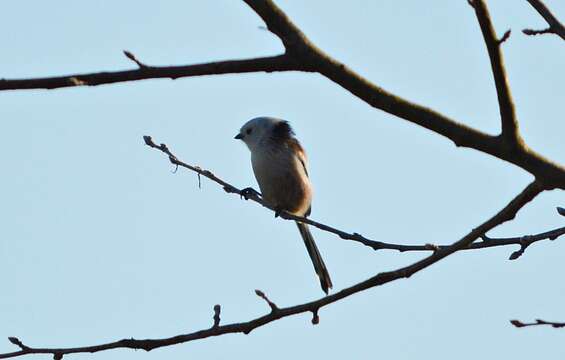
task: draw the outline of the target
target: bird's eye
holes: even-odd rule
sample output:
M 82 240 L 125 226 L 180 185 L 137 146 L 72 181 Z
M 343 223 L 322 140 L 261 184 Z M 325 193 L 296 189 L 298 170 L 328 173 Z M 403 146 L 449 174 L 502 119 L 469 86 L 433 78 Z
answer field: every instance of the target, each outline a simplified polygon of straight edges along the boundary
M 252 128 L 248 128 L 246 131 L 247 136 L 248 135 L 252 133 Z

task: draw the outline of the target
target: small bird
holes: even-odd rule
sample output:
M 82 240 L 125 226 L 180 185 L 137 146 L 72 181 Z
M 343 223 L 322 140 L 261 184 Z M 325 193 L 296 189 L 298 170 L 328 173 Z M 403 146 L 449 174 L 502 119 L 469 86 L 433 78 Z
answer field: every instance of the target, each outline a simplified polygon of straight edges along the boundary
M 311 214 L 312 186 L 308 175 L 306 154 L 295 135 L 288 121 L 270 117 L 257 117 L 244 124 L 235 138 L 243 141 L 250 150 L 252 167 L 261 191 L 262 199 L 277 212 L 285 211 L 291 214 L 304 217 Z M 328 271 L 307 225 L 297 221 L 297 225 L 316 272 L 319 278 L 322 290 L 327 294 L 333 285 Z

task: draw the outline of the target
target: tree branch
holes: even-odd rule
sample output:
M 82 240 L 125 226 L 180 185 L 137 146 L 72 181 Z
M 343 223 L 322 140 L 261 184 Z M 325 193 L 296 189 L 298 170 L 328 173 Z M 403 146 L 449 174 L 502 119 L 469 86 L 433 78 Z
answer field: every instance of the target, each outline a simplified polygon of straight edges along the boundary
M 520 249 L 514 252 L 510 255 L 509 260 L 514 260 L 522 256 L 527 248 L 534 243 L 543 240 L 550 240 L 552 241 L 565 234 L 565 227 L 561 227 L 556 229 L 533 235 L 527 235 L 519 237 L 503 238 L 491 238 L 485 235 L 481 237 L 483 241 L 478 243 L 473 243 L 469 248 L 475 245 L 484 245 L 483 247 L 501 246 L 513 244 L 520 245 Z
M 408 101 L 377 86 L 326 54 L 310 42 L 307 38 L 271 0 L 244 0 L 265 22 L 268 29 L 279 37 L 285 47 L 285 54 L 277 56 L 243 60 L 235 60 L 183 66 L 162 67 L 144 66 L 134 70 L 71 75 L 49 78 L 0 80 L 0 90 L 33 89 L 50 89 L 73 86 L 90 86 L 155 78 L 168 78 L 175 79 L 183 77 L 235 73 L 286 71 L 296 71 L 317 72 L 339 85 L 372 106 L 430 130 L 451 140 L 458 146 L 472 148 L 516 165 L 531 173 L 548 189 L 558 188 L 565 189 L 565 168 L 561 165 L 544 158 L 523 144 L 516 147 L 510 147 L 499 137 L 490 135 L 460 123 L 428 108 Z
M 530 323 L 524 323 L 518 320 L 510 320 L 510 323 L 516 327 L 519 328 L 531 326 L 545 325 L 549 325 L 555 328 L 561 328 L 565 327 L 565 323 L 553 322 L 549 322 L 544 320 L 538 319 L 536 319 L 536 322 Z
M 303 222 L 315 227 L 323 231 L 329 232 L 334 234 L 345 240 L 349 240 L 357 242 L 376 250 L 396 250 L 401 252 L 416 251 L 435 251 L 448 249 L 451 245 L 437 245 L 433 244 L 417 245 L 408 245 L 383 242 L 370 239 L 356 232 L 350 233 L 344 231 L 308 218 L 294 215 L 286 212 L 281 212 L 280 217 L 286 220 L 290 220 Z M 565 233 L 565 227 L 561 227 L 553 230 L 533 235 L 528 235 L 519 237 L 503 238 L 490 238 L 483 234 L 480 242 L 475 242 L 460 250 L 469 250 L 511 245 L 521 245 L 520 249 L 512 253 L 509 260 L 514 260 L 521 256 L 526 249 L 528 247 L 535 242 L 543 240 L 555 240 Z M 159 145 L 155 144 L 150 136 L 144 136 L 144 141 L 147 146 L 154 148 L 168 155 L 170 162 L 176 166 L 180 166 L 195 172 L 199 175 L 204 176 L 220 185 L 228 193 L 233 193 L 239 195 L 247 200 L 251 200 L 275 212 L 275 210 L 267 205 L 257 193 L 244 191 L 247 189 L 240 189 L 214 175 L 211 171 L 192 165 L 186 163 L 178 159 L 170 150 L 166 144 L 162 143 Z
M 536 181 L 530 184 L 495 215 L 471 231 L 461 239 L 445 249 L 439 249 L 432 254 L 412 264 L 393 271 L 379 273 L 369 279 L 317 300 L 290 307 L 280 308 L 272 303 L 270 313 L 246 322 L 223 325 L 219 325 L 219 308 L 218 312 L 218 319 L 211 328 L 167 338 L 138 340 L 134 339 L 125 339 L 113 342 L 92 346 L 69 348 L 36 348 L 25 345 L 18 339 L 13 337 L 8 340 L 20 347 L 19 351 L 8 353 L 0 354 L 0 359 L 11 358 L 31 354 L 52 354 L 59 360 L 66 354 L 77 353 L 96 352 L 119 348 L 142 349 L 148 351 L 158 348 L 230 333 L 241 333 L 248 334 L 253 330 L 279 319 L 302 313 L 309 312 L 313 314 L 312 322 L 316 325 L 319 321 L 319 309 L 356 293 L 397 280 L 409 277 L 459 250 L 468 246 L 476 239 L 495 227 L 507 221 L 512 220 L 520 209 L 544 190 L 542 185 Z M 263 299 L 267 301 L 266 295 Z
M 301 64 L 308 64 L 310 71 L 315 71 L 331 80 L 372 106 L 435 132 L 453 141 L 456 145 L 475 149 L 514 164 L 533 174 L 540 182 L 544 183 L 547 189 L 554 188 L 565 189 L 565 168 L 544 158 L 530 149 L 521 142 L 516 146 L 509 147 L 501 137 L 492 136 L 467 126 L 423 106 L 410 102 L 383 89 L 372 83 L 350 69 L 342 63 L 332 58 L 314 45 L 271 0 L 244 0 L 263 20 L 270 31 L 279 37 L 285 46 L 286 52 Z
M 506 144 L 513 147 L 522 141 L 519 134 L 518 124 L 515 112 L 515 107 L 512 98 L 510 88 L 508 83 L 502 55 L 500 48 L 502 43 L 510 36 L 510 30 L 507 31 L 501 39 L 497 38 L 486 4 L 483 0 L 473 0 L 471 3 L 477 17 L 489 55 L 491 67 L 495 82 L 501 119 L 502 137 Z
M 29 79 L 0 79 L 0 90 L 45 89 L 53 89 L 78 86 L 92 86 L 149 79 L 164 78 L 176 79 L 186 77 L 257 72 L 271 72 L 300 70 L 307 71 L 304 67 L 294 61 L 291 57 L 284 55 L 238 60 L 232 60 L 181 66 L 148 66 L 139 62 L 130 52 L 125 52 L 126 56 L 138 65 L 139 69 L 113 72 L 104 72 L 68 75 L 64 76 Z
M 522 32 L 527 35 L 532 35 L 547 34 L 551 33 L 560 36 L 565 41 L 565 27 L 561 23 L 550 11 L 541 0 L 527 0 L 530 4 L 544 19 L 550 27 L 542 30 L 523 29 Z
M 475 149 L 515 164 L 533 174 L 537 178 L 496 214 L 453 244 L 441 246 L 425 245 L 425 250 L 433 250 L 432 254 L 410 265 L 388 272 L 383 272 L 345 289 L 317 300 L 294 306 L 279 308 L 262 291 L 256 291 L 257 295 L 267 303 L 271 310 L 268 314 L 245 322 L 220 325 L 220 305 L 214 307 L 213 325 L 208 329 L 161 339 L 126 339 L 92 346 L 69 348 L 38 348 L 27 346 L 17 338 L 10 336 L 9 341 L 21 349 L 15 352 L 0 354 L 0 359 L 32 354 L 52 354 L 55 360 L 61 360 L 64 355 L 74 353 L 96 352 L 119 348 L 143 349 L 149 351 L 158 348 L 230 333 L 248 333 L 257 328 L 279 319 L 306 312 L 312 312 L 312 323 L 317 324 L 319 320 L 318 312 L 323 307 L 359 292 L 410 276 L 432 265 L 455 252 L 475 246 L 480 247 L 501 246 L 488 244 L 516 243 L 508 239 L 491 239 L 484 236 L 487 232 L 499 225 L 514 218 L 517 212 L 544 190 L 555 188 L 565 189 L 565 169 L 560 165 L 553 163 L 530 150 L 520 141 L 516 141 L 516 146 L 508 147 L 508 139 L 519 139 L 518 128 L 503 65 L 499 47 L 501 42 L 509 37 L 509 32 L 499 41 L 496 37 L 483 0 L 470 1 L 474 6 L 488 48 L 498 93 L 502 125 L 502 136 L 492 136 L 457 122 L 432 110 L 401 98 L 375 85 L 324 53 L 309 41 L 306 37 L 271 0 L 244 0 L 265 22 L 269 30 L 280 38 L 285 48 L 285 53 L 279 56 L 217 62 L 183 66 L 161 67 L 148 66 L 142 63 L 131 53 L 126 53 L 127 57 L 139 66 L 137 70 L 83 74 L 34 79 L 0 80 L 0 90 L 29 89 L 50 89 L 73 86 L 90 86 L 154 78 L 169 78 L 234 73 L 284 71 L 303 71 L 320 73 L 372 106 L 426 128 L 452 140 L 457 145 Z M 146 144 L 167 154 L 173 164 L 187 168 L 218 183 L 229 193 L 236 193 L 267 207 L 258 195 L 242 191 L 217 177 L 209 171 L 185 163 L 177 159 L 164 144 L 157 145 L 148 137 L 144 137 Z M 367 239 L 356 233 L 350 234 L 317 222 L 283 213 L 282 217 L 307 223 L 345 238 L 361 242 L 371 247 L 404 246 L 377 242 Z M 563 229 L 556 229 L 551 232 L 535 235 L 550 239 Z M 522 237 L 519 243 L 522 247 L 528 242 Z M 481 243 L 473 243 L 479 237 L 484 237 Z

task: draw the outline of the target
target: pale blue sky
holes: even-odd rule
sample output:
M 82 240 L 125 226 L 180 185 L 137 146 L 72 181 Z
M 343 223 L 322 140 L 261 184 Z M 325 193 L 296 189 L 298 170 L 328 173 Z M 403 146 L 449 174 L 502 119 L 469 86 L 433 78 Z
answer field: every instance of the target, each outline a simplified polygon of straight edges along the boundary
M 166 337 L 211 326 L 214 303 L 222 304 L 222 323 L 244 321 L 269 311 L 252 290 L 259 288 L 281 307 L 313 300 L 323 295 L 295 227 L 255 204 L 242 201 L 206 180 L 198 190 L 197 176 L 181 169 L 174 175 L 166 157 L 142 145 L 143 134 L 165 143 L 183 160 L 209 169 L 236 186 L 256 186 L 246 147 L 231 138 L 247 119 L 263 115 L 280 116 L 292 122 L 310 157 L 310 172 L 315 188 L 312 218 L 383 241 L 403 243 L 451 243 L 503 207 L 532 177 L 516 167 L 472 150 L 458 149 L 439 136 L 370 107 L 319 75 L 298 73 L 260 74 L 157 80 L 97 87 L 0 93 L 0 160 L 3 169 L 0 211 L 0 353 L 16 350 L 5 338 L 16 335 L 29 345 L 61 347 L 87 345 L 127 338 Z M 546 328 L 516 329 L 507 322 L 509 318 L 565 320 L 563 269 L 564 241 L 534 244 L 519 261 L 506 260 L 514 247 L 459 253 L 407 280 L 372 289 L 320 310 L 321 324 L 312 327 L 309 314 L 283 319 L 246 335 L 229 335 L 149 352 L 121 350 L 67 357 L 71 359 L 123 360 L 182 359 L 395 358 L 399 359 L 564 358 L 563 331 Z M 262 20 L 241 1 L 52 1 L 22 1 L 2 2 L 0 79 L 134 68 L 121 53 L 125 48 L 150 65 L 183 64 L 281 53 L 279 39 L 262 29 Z M 277 2 L 318 46 L 386 89 L 488 132 L 498 132 L 498 111 L 489 62 L 476 19 L 465 1 L 282 1 Z M 547 26 L 526 1 L 488 1 L 498 34 L 511 27 L 513 36 L 502 46 L 524 138 L 535 149 L 558 162 L 565 163 L 564 120 L 565 46 L 556 36 L 525 37 L 519 30 Z M 377 273 L 408 264 L 424 255 L 372 250 L 313 229 L 337 290 Z M 495 237 L 536 233 L 564 225 L 554 208 L 565 204 L 562 191 L 542 194 L 514 220 L 490 233 Z M 545 1 L 557 16 L 565 21 L 565 2 Z

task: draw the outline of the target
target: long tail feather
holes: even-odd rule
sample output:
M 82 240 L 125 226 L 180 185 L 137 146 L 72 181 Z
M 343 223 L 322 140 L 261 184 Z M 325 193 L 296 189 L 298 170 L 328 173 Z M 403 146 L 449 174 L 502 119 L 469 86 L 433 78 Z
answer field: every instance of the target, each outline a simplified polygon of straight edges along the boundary
M 315 270 L 319 278 L 322 290 L 327 294 L 330 288 L 331 289 L 333 285 L 329 274 L 325 264 L 318 249 L 316 245 L 313 237 L 307 225 L 302 223 L 296 222 L 297 225 L 306 247 L 312 262 Z

